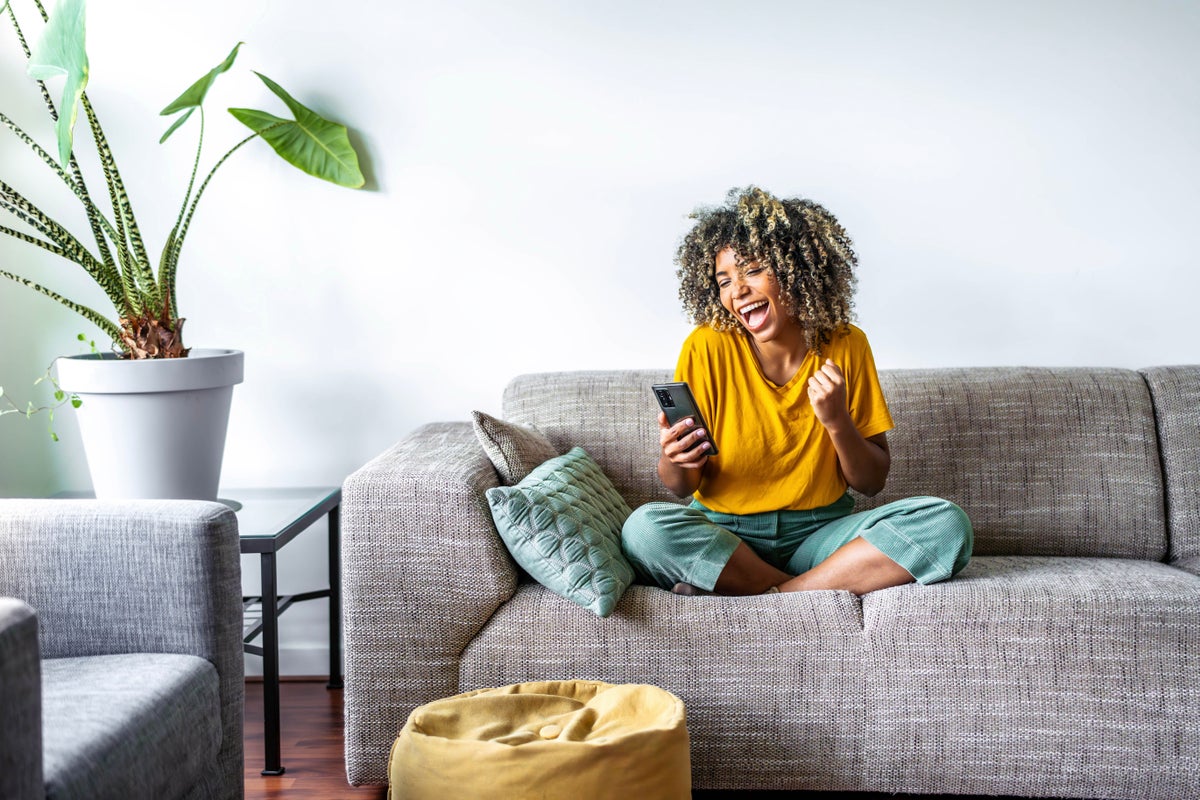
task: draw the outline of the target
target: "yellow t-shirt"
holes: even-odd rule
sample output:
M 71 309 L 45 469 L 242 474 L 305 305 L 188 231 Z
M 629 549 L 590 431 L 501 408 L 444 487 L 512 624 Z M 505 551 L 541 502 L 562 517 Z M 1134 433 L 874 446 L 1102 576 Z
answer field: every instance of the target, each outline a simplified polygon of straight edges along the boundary
M 738 331 L 718 332 L 706 326 L 697 327 L 685 340 L 675 373 L 675 381 L 688 381 L 720 452 L 707 461 L 695 498 L 706 507 L 722 513 L 743 514 L 782 510 L 807 510 L 832 504 L 844 494 L 848 486 L 838 467 L 836 449 L 821 423 L 816 419 L 807 395 L 807 383 L 828 357 L 844 374 L 850 417 L 865 438 L 893 429 L 894 424 L 881 391 L 871 350 L 864 332 L 852 325 L 835 335 L 820 359 L 810 350 L 797 374 L 785 385 L 778 386 L 764 376 L 747 337 Z

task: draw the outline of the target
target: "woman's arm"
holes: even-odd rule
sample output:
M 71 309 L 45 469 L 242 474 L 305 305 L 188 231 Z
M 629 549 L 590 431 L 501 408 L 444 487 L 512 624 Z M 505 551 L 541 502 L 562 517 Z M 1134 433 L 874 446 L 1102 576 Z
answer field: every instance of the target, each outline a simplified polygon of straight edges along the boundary
M 873 496 L 883 489 L 890 469 L 890 453 L 884 433 L 864 439 L 850 416 L 846 398 L 845 380 L 840 370 L 830 359 L 809 381 L 808 392 L 814 412 L 831 437 L 843 476 L 851 487 L 867 496 Z
M 886 439 L 886 434 L 882 433 L 865 439 L 851 424 L 848 434 L 844 436 L 830 432 L 838 455 L 838 462 L 844 477 L 849 485 L 864 495 L 871 496 L 877 494 L 884 488 L 890 467 L 890 454 Z
M 707 440 L 707 431 L 700 429 L 694 430 L 694 421 L 690 418 L 682 420 L 674 426 L 669 426 L 665 414 L 660 412 L 658 417 L 661 453 L 656 470 L 663 485 L 679 497 L 691 496 L 699 486 L 703 468 L 708 459 L 707 452 L 710 446 Z

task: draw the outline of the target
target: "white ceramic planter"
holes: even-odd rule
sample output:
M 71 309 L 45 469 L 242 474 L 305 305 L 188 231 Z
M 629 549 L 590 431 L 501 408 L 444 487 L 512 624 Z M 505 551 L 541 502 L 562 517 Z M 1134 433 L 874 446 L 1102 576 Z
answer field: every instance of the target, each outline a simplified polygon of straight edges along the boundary
M 77 411 L 82 440 L 96 497 L 106 499 L 189 499 L 216 500 L 233 387 L 244 379 L 243 351 L 223 349 L 192 349 L 188 357 L 176 359 L 124 360 L 108 354 L 64 357 L 57 360 L 58 382 L 63 391 L 79 395 L 83 403 Z

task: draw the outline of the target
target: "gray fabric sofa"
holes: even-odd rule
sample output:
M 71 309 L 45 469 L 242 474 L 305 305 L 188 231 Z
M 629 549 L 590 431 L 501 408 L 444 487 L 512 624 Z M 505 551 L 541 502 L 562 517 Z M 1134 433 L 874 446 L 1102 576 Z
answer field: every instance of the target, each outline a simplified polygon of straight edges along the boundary
M 732 598 L 677 596 L 657 588 L 631 586 L 608 619 L 598 617 L 522 577 L 495 530 L 483 493 L 498 477 L 467 421 L 424 425 L 354 473 L 343 485 L 343 555 L 346 652 L 346 767 L 351 784 L 385 784 L 388 749 L 414 706 L 463 691 L 540 679 L 571 678 L 654 684 L 677 694 L 686 706 L 696 789 L 794 789 L 1094 798 L 1185 798 L 1200 794 L 1200 365 L 1144 369 L 969 368 L 882 372 L 881 377 L 897 426 L 890 435 L 894 463 L 886 490 L 859 507 L 917 494 L 943 496 L 964 508 L 975 525 L 975 558 L 957 579 L 925 587 L 910 585 L 859 596 L 833 591 Z M 598 461 L 631 506 L 670 498 L 655 479 L 656 412 L 649 386 L 668 370 L 557 373 L 519 376 L 505 389 L 502 417 L 539 428 L 561 451 L 580 445 Z
M 240 559 L 236 516 L 221 504 L 186 501 L 0 500 L 0 797 L 4 800 L 167 800 L 171 798 L 230 800 L 243 797 L 243 723 L 244 685 Z

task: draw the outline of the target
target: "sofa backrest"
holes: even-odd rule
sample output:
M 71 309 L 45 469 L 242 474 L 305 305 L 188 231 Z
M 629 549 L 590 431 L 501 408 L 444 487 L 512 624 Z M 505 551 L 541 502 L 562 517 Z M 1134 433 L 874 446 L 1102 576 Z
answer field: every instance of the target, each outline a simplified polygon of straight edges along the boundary
M 628 370 L 624 371 L 587 371 L 529 374 L 514 378 L 505 389 L 502 402 L 502 415 L 506 420 L 535 426 L 563 453 L 575 446 L 583 447 L 599 464 L 632 508 L 654 500 L 679 500 L 662 486 L 656 475 L 658 452 L 657 406 L 650 387 L 653 383 L 673 380 L 671 370 Z
M 888 371 L 880 376 L 897 427 L 889 436 L 894 461 L 885 491 L 863 503 L 864 508 L 917 493 L 937 495 L 959 504 L 976 526 L 976 554 L 1077 555 L 1165 560 L 1167 553 L 1162 477 L 1150 394 L 1140 374 L 1131 370 L 1075 368 L 971 368 Z
M 1078 555 L 1166 560 L 1168 552 L 1163 483 L 1152 398 L 1142 375 L 1131 370 L 1080 368 L 968 368 L 881 371 L 881 382 L 897 427 L 888 434 L 893 460 L 886 490 L 874 498 L 858 497 L 859 509 L 914 495 L 937 495 L 961 505 L 975 525 L 975 554 Z M 580 445 L 596 459 L 632 507 L 653 500 L 675 499 L 657 481 L 657 409 L 649 384 L 671 378 L 668 370 L 554 372 L 519 376 L 504 390 L 503 417 L 539 428 L 562 451 Z

